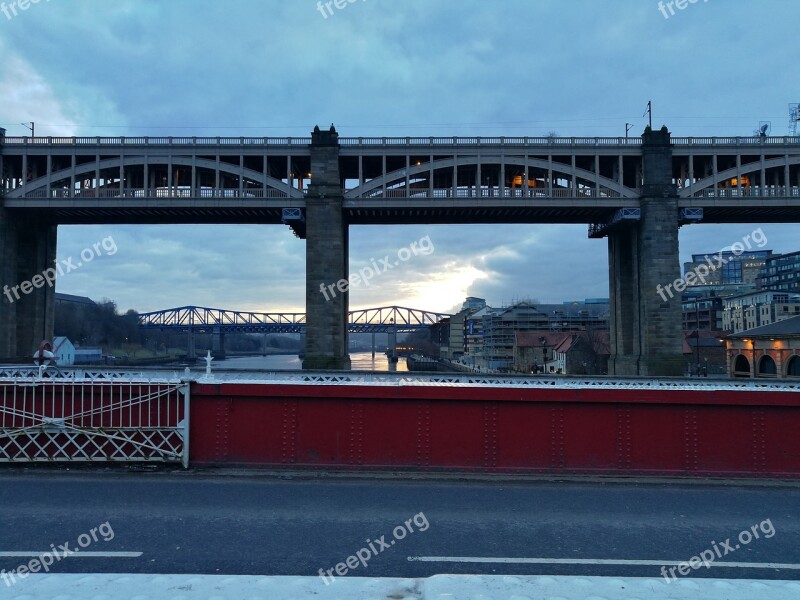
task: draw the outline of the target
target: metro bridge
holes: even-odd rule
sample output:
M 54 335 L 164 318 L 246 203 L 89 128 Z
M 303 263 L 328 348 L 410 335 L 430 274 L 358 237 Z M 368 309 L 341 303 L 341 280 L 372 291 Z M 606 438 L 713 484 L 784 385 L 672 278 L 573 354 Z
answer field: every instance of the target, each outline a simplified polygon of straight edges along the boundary
M 213 334 L 212 345 L 216 356 L 225 356 L 225 335 L 229 333 L 303 334 L 307 332 L 306 314 L 302 313 L 258 313 L 188 306 L 141 314 L 138 318 L 140 328 L 147 330 L 157 329 L 188 334 L 188 358 L 196 358 L 194 334 Z M 374 334 L 385 333 L 389 335 L 389 351 L 396 357 L 397 334 L 411 332 L 432 327 L 450 315 L 397 306 L 390 306 L 349 311 L 347 333 L 373 334 L 373 352 L 375 348 Z
M 348 293 L 327 301 L 319 294 L 320 284 L 347 279 L 350 225 L 426 224 L 579 223 L 588 225 L 591 238 L 608 238 L 611 310 L 611 373 L 617 375 L 679 375 L 683 369 L 680 297 L 663 301 L 654 290 L 681 277 L 678 242 L 678 228 L 689 223 L 800 223 L 800 137 L 672 137 L 667 128 L 645 131 L 640 138 L 546 137 L 467 137 L 341 138 L 333 127 L 298 138 L 238 137 L 7 137 L 0 129 L 0 239 L 3 247 L 0 279 L 11 286 L 28 281 L 51 265 L 55 257 L 58 224 L 226 223 L 286 224 L 306 242 L 306 302 L 307 324 L 305 369 L 348 369 Z M 0 312 L 0 357 L 26 357 L 53 331 L 54 291 L 46 285 Z
M 272 313 L 248 312 L 190 306 L 141 314 L 138 319 L 141 329 L 169 330 L 182 333 L 193 331 L 200 332 L 207 331 L 227 333 L 266 333 L 281 334 L 306 332 L 306 313 Z M 390 306 L 349 311 L 348 333 L 408 333 L 433 326 L 452 315 L 396 306 Z

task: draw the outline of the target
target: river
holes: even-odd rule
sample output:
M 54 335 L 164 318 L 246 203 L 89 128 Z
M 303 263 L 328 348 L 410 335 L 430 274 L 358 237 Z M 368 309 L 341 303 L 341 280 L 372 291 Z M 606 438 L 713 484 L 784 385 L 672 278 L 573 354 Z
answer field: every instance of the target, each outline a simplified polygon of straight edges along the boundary
M 263 356 L 231 358 L 220 362 L 215 361 L 214 367 L 223 369 L 242 370 L 300 370 L 303 362 L 295 355 Z M 373 360 L 371 352 L 358 352 L 350 354 L 353 371 L 373 371 L 386 372 L 390 371 L 404 372 L 408 370 L 405 358 L 400 358 L 398 363 L 390 368 L 388 357 L 382 353 L 377 353 Z

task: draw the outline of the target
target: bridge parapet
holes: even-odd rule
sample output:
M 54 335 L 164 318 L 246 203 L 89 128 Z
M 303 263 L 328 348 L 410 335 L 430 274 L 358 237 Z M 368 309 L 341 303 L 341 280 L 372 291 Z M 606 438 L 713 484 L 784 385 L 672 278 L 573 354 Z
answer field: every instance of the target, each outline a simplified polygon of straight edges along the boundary
M 636 148 L 642 146 L 641 137 L 569 137 L 547 136 L 423 136 L 385 137 L 339 137 L 339 144 L 344 147 L 359 146 L 379 146 L 383 147 L 414 146 L 424 147 L 461 146 L 536 146 L 545 148 L 565 146 L 570 147 L 607 147 Z M 214 137 L 190 136 L 79 136 L 72 137 L 56 136 L 39 137 L 21 136 L 5 136 L 5 144 L 12 146 L 115 146 L 277 146 L 308 147 L 312 142 L 312 137 L 288 137 L 218 136 Z M 692 136 L 672 138 L 672 143 L 679 152 L 684 147 L 744 147 L 751 148 L 761 146 L 800 146 L 800 137 L 784 136 Z

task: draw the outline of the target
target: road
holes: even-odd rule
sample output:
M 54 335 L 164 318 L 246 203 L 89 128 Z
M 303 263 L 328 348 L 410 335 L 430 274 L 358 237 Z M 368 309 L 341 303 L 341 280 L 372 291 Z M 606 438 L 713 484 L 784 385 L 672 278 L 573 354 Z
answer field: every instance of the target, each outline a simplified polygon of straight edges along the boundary
M 665 481 L 443 480 L 439 479 L 293 478 L 287 475 L 240 473 L 11 470 L 0 473 L 0 570 L 12 571 L 42 552 L 51 552 L 52 573 L 96 573 L 261 575 L 341 576 L 368 577 L 418 578 L 439 574 L 590 575 L 624 577 L 662 577 L 663 570 L 705 552 L 712 569 L 685 567 L 691 577 L 800 580 L 800 484 L 729 484 Z M 63 545 L 80 552 L 61 559 Z

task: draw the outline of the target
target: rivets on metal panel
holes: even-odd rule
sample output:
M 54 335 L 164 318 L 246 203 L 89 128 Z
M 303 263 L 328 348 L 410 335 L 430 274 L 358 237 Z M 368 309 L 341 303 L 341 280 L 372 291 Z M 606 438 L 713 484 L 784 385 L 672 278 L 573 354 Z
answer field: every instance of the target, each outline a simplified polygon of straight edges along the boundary
M 483 407 L 484 458 L 484 467 L 488 470 L 493 470 L 497 468 L 498 444 L 497 430 L 498 428 L 498 420 L 497 416 L 498 412 L 496 403 L 490 402 L 486 402 Z
M 428 401 L 421 401 L 417 403 L 417 464 L 420 466 L 429 466 L 430 462 L 430 432 L 431 422 L 430 407 Z
M 755 408 L 751 411 L 752 417 L 752 440 L 753 466 L 756 473 L 764 473 L 768 471 L 767 460 L 766 435 L 766 414 L 764 408 Z
M 620 406 L 617 410 L 617 455 L 618 467 L 623 470 L 627 470 L 631 468 L 632 464 L 631 445 L 632 447 L 631 436 L 631 408 L 624 406 Z
M 296 401 L 292 400 L 286 400 L 283 404 L 282 435 L 282 462 L 291 464 L 296 462 L 296 440 L 297 418 L 297 408 Z
M 223 460 L 227 458 L 229 453 L 229 403 L 221 400 L 217 404 L 216 435 L 215 438 L 215 453 L 218 460 Z
M 566 467 L 565 451 L 564 428 L 564 410 L 561 406 L 556 406 L 551 409 L 551 434 L 550 438 L 551 454 L 551 467 L 554 469 L 562 469 Z
M 363 465 L 364 419 L 364 410 L 365 406 L 363 401 L 353 401 L 350 405 L 350 444 L 349 461 L 351 465 Z
M 683 413 L 684 419 L 684 469 L 688 471 L 699 471 L 698 429 L 697 422 L 697 413 L 696 409 L 686 408 Z

